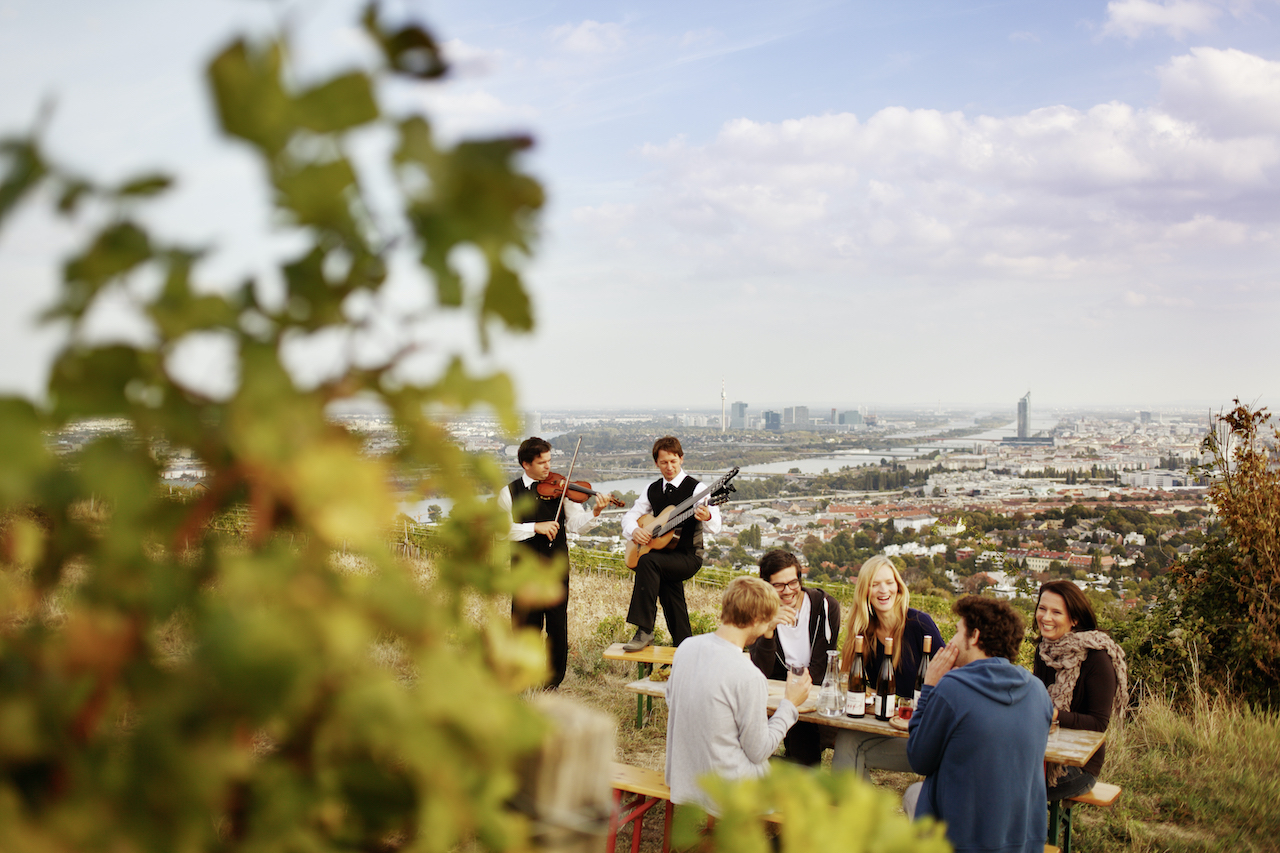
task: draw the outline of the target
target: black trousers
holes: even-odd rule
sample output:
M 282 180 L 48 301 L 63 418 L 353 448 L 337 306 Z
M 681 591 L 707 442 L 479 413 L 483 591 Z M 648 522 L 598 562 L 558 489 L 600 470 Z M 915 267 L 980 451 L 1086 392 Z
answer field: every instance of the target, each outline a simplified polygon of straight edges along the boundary
M 797 721 L 784 737 L 785 760 L 807 766 L 815 766 L 820 765 L 824 749 L 834 747 L 834 731 L 829 727 L 803 721 Z
M 547 638 L 550 678 L 545 686 L 549 688 L 557 688 L 564 680 L 567 674 L 568 648 L 567 606 L 569 591 L 569 577 L 567 573 L 563 577 L 563 595 L 558 603 L 544 608 L 523 612 L 515 608 L 513 602 L 513 621 L 517 627 L 522 626 L 529 627 L 541 631 L 545 628 Z
M 684 590 L 684 582 L 695 575 L 701 568 L 701 559 L 696 553 L 652 551 L 641 556 L 634 571 L 635 579 L 626 622 L 651 633 L 656 623 L 658 602 L 660 601 L 673 643 L 677 646 L 692 633 Z

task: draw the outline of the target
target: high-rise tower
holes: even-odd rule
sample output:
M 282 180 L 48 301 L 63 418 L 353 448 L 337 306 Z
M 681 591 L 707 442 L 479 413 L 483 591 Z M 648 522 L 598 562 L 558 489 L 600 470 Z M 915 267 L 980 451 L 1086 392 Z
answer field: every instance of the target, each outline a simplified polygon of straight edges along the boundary
M 1030 434 L 1029 423 L 1029 408 L 1030 392 L 1028 391 L 1024 397 L 1019 400 L 1017 412 L 1017 438 L 1022 439 L 1028 438 Z
M 722 377 L 722 408 L 721 421 L 722 433 L 726 431 L 727 427 L 726 414 L 726 400 L 727 400 L 725 388 L 725 381 Z

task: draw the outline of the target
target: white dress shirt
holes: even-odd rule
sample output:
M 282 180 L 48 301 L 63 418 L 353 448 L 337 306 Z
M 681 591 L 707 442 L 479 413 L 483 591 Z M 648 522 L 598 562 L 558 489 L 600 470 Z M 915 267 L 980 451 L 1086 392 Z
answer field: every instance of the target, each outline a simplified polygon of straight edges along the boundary
M 630 539 L 637 528 L 639 518 L 645 515 L 652 514 L 652 507 L 648 499 L 648 487 L 640 495 L 633 506 L 624 514 L 621 524 L 624 539 Z M 711 516 L 709 520 L 702 523 L 705 531 L 713 534 L 721 532 L 721 516 L 717 506 L 708 506 Z M 677 489 L 688 475 L 682 470 L 669 484 Z M 698 505 L 707 505 L 708 495 L 698 501 Z M 705 484 L 700 483 L 695 490 L 695 495 L 699 489 L 705 488 Z M 665 488 L 666 480 L 658 480 L 663 483 Z
M 566 533 L 579 534 L 590 529 L 599 522 L 599 518 L 585 509 L 583 504 L 578 503 L 566 497 L 564 501 L 564 509 Z M 497 505 L 513 519 L 507 539 L 511 541 L 522 541 L 532 538 L 535 534 L 535 522 L 517 523 L 512 515 L 512 499 L 510 487 L 505 485 L 497 494 Z M 534 489 L 538 482 L 529 477 L 527 473 L 521 476 L 525 489 Z

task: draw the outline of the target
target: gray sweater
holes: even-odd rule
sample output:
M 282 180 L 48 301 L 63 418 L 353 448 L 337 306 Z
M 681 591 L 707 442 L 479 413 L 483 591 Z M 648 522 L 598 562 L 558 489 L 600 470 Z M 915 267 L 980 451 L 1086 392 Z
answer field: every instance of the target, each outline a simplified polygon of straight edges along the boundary
M 695 803 L 714 813 L 709 799 L 697 784 L 699 778 L 709 773 L 732 779 L 763 776 L 768 770 L 768 760 L 799 715 L 795 706 L 784 698 L 771 719 L 767 712 L 768 688 L 765 677 L 736 645 L 711 633 L 685 639 L 676 651 L 666 692 L 668 707 L 666 777 L 674 803 Z

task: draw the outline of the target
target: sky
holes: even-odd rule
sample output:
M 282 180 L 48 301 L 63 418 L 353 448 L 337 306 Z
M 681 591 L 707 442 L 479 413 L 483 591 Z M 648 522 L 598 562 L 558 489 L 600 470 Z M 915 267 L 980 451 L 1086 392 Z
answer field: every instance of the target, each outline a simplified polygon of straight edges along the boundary
M 424 111 L 447 140 L 514 132 L 532 134 L 536 146 L 522 163 L 548 190 L 535 255 L 525 269 L 538 321 L 532 336 L 501 336 L 489 353 L 468 355 L 476 369 L 504 368 L 516 378 L 521 408 L 719 409 L 721 391 L 759 411 L 780 406 L 1013 405 L 1029 389 L 1035 406 L 1224 407 L 1235 397 L 1276 408 L 1280 397 L 1280 2 L 1273 0 L 791 2 L 627 0 L 400 0 L 387 8 L 428 23 L 454 65 L 449 80 L 397 95 L 396 108 Z M 361 4 L 345 0 L 281 3 L 242 0 L 0 0 L 0 135 L 27 131 L 45 103 L 54 106 L 41 135 L 56 157 L 103 180 L 163 167 L 178 176 L 177 190 L 147 215 L 157 229 L 216 249 L 199 271 L 211 288 L 259 273 L 295 245 L 273 230 L 252 159 L 215 134 L 201 69 L 234 34 L 288 27 L 300 71 L 316 74 L 368 60 L 354 25 Z M 60 331 L 35 324 L 55 293 L 60 261 L 74 235 L 32 208 L 0 232 L 0 392 L 39 396 Z M 171 366 L 192 387 L 234 388 L 224 357 L 195 347 Z M 300 384 L 335 368 L 337 355 L 319 342 L 289 355 Z M 122 304 L 94 319 L 101 338 L 146 339 Z M 413 275 L 390 283 L 385 307 L 415 302 Z M 457 330 L 428 320 L 412 334 L 450 340 Z

